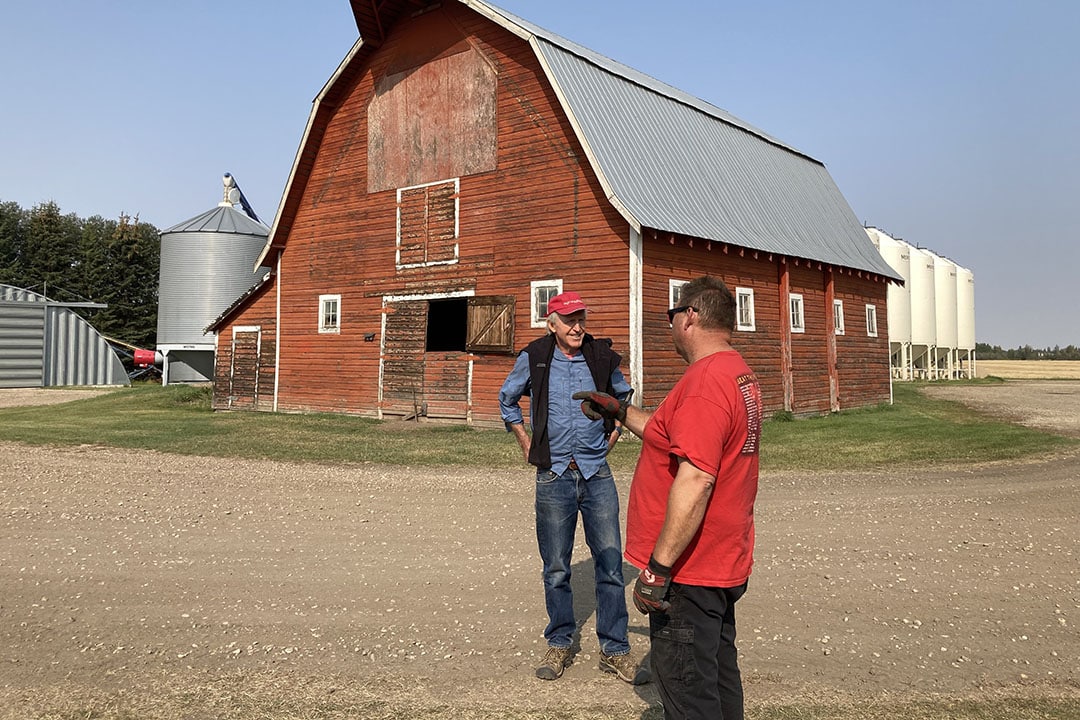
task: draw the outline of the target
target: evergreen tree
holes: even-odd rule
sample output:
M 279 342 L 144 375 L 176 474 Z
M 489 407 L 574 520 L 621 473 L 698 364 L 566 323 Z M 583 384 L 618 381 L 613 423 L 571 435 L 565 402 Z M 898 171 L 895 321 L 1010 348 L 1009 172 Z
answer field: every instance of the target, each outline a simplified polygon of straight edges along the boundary
M 152 225 L 141 223 L 135 218 L 122 214 L 119 221 L 104 221 L 99 216 L 85 222 L 83 236 L 84 255 L 86 259 L 85 274 L 89 297 L 96 302 L 107 303 L 109 308 L 95 312 L 93 323 L 102 334 L 143 348 L 152 348 L 155 344 L 157 308 L 158 270 L 160 242 L 158 230 Z
M 79 255 L 81 230 L 80 221 L 74 214 L 62 215 L 56 203 L 50 201 L 36 206 L 30 211 L 28 230 L 22 250 L 20 265 L 26 287 L 56 300 L 80 299 L 78 294 L 80 270 L 80 259 Z
M 19 271 L 26 233 L 27 214 L 16 202 L 0 202 L 0 283 L 19 286 Z

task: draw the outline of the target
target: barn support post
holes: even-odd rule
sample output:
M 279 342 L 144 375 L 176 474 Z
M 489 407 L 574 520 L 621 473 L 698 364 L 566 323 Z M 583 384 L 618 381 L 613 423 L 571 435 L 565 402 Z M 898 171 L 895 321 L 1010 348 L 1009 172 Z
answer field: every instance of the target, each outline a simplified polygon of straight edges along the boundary
M 275 291 L 276 295 L 275 304 L 275 365 L 273 395 L 273 411 L 278 412 L 279 382 L 281 366 L 280 362 L 281 334 L 281 287 L 282 283 L 281 268 L 281 263 L 283 251 L 279 250 L 277 255 L 276 262 Z
M 783 394 L 783 409 L 789 412 L 793 411 L 794 406 L 793 389 L 792 364 L 791 310 L 790 305 L 790 276 L 786 258 L 780 258 L 778 264 L 778 284 L 780 299 L 779 305 L 780 313 L 780 355 L 781 375 Z
M 631 226 L 628 239 L 629 259 L 629 326 L 628 330 L 629 342 L 630 382 L 640 407 L 644 398 L 642 361 L 643 353 L 642 308 L 642 288 L 643 242 L 641 230 Z
M 831 413 L 840 411 L 839 388 L 839 377 L 837 363 L 837 351 L 835 313 L 834 307 L 835 297 L 835 282 L 833 270 L 829 268 L 824 273 L 826 336 L 827 365 L 829 378 L 829 399 Z

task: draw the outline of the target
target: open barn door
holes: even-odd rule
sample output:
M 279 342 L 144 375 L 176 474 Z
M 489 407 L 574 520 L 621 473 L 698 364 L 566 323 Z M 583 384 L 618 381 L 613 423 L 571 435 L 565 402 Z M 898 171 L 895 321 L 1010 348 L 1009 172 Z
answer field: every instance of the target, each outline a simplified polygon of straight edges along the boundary
M 512 297 L 475 297 L 462 295 L 386 300 L 380 379 L 380 416 L 470 420 L 472 373 L 476 353 L 513 353 L 514 301 Z

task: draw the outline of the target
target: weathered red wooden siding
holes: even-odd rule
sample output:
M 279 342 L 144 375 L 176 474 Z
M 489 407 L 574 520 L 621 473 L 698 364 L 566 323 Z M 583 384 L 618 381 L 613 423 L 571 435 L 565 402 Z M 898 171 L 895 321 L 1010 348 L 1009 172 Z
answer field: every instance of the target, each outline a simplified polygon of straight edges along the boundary
M 845 323 L 845 334 L 837 337 L 837 357 L 840 409 L 847 409 L 887 402 L 890 398 L 889 350 L 886 303 L 888 285 L 882 280 L 875 281 L 865 276 L 836 273 L 836 299 L 844 301 Z M 878 337 L 868 337 L 866 325 L 866 304 L 876 305 Z
M 325 410 L 376 414 L 384 297 L 472 291 L 477 295 L 511 295 L 516 298 L 517 348 L 545 331 L 529 328 L 530 280 L 561 279 L 565 289 L 581 291 L 592 309 L 589 332 L 614 338 L 617 349 L 625 354 L 628 341 L 628 295 L 627 224 L 607 202 L 529 46 L 461 5 L 452 4 L 419 18 L 403 20 L 351 81 L 327 130 L 290 231 L 280 273 L 282 300 L 279 407 L 284 410 Z M 406 269 L 395 268 L 397 196 L 393 189 L 368 193 L 369 180 L 367 111 L 377 84 L 391 65 L 400 70 L 402 56 L 439 40 L 445 46 L 448 29 L 459 28 L 470 40 L 459 45 L 497 72 L 497 169 L 460 177 L 459 263 Z M 440 377 L 460 378 L 472 360 L 471 414 L 475 422 L 498 421 L 497 391 L 513 363 L 513 355 L 428 353 L 440 369 L 429 372 L 426 382 L 438 389 Z M 319 294 L 341 294 L 341 334 L 317 333 Z M 458 402 L 435 393 L 433 410 Z M 418 182 L 452 179 L 421 174 Z M 375 342 L 362 341 L 368 333 L 375 333 Z
M 686 364 L 674 351 L 666 315 L 670 280 L 689 280 L 706 273 L 722 279 L 733 292 L 740 287 L 754 290 L 755 331 L 736 331 L 731 342 L 759 377 L 766 414 L 785 409 L 780 351 L 787 298 L 782 298 L 779 280 L 781 262 L 787 263 L 791 292 L 803 295 L 806 332 L 792 334 L 792 411 L 798 414 L 819 414 L 831 411 L 827 334 L 832 307 L 825 294 L 827 268 L 752 251 L 680 237 L 656 237 L 647 232 L 643 248 L 644 406 L 654 408 L 683 373 Z M 847 335 L 836 337 L 840 408 L 873 404 L 889 400 L 888 343 L 883 341 L 881 318 L 885 310 L 885 283 L 835 271 L 836 299 L 844 299 Z M 866 338 L 865 303 L 877 304 L 879 338 Z
M 823 271 L 809 265 L 804 261 L 797 264 L 789 262 L 791 293 L 803 295 L 804 318 L 805 332 L 791 334 L 793 395 L 791 411 L 797 414 L 820 414 L 830 412 L 830 395 L 827 338 L 826 334 L 828 319 L 832 312 L 831 306 L 826 307 Z
M 688 280 L 707 274 L 718 277 L 734 291 L 737 286 L 754 289 L 756 317 L 755 332 L 736 331 L 732 343 L 759 377 L 765 408 L 770 412 L 783 407 L 779 354 L 779 294 L 775 256 L 770 262 L 769 255 L 721 245 L 698 240 L 691 245 L 688 238 L 663 236 L 657 239 L 647 232 L 643 247 L 643 326 L 644 330 L 643 361 L 645 391 L 641 402 L 648 408 L 656 407 L 684 371 L 687 364 L 675 352 L 665 311 L 669 308 L 669 280 Z
M 261 292 L 250 299 L 243 312 L 233 317 L 231 322 L 221 327 L 217 332 L 217 348 L 215 354 L 214 385 L 212 405 L 215 410 L 238 409 L 272 410 L 275 375 L 275 306 L 272 285 L 267 285 Z M 234 331 L 235 327 L 257 327 L 260 331 L 259 345 L 257 349 L 258 365 L 256 369 L 258 379 L 252 378 L 251 389 L 257 391 L 253 403 L 235 403 L 230 397 L 233 384 L 231 375 L 237 371 L 233 362 L 233 347 Z
M 263 368 L 271 382 L 261 382 L 260 393 L 272 392 L 274 369 L 279 375 L 278 409 L 378 414 L 385 314 L 399 310 L 400 303 L 383 304 L 386 297 L 421 299 L 438 293 L 515 297 L 516 350 L 547 331 L 530 327 L 530 281 L 560 279 L 565 290 L 579 291 L 590 306 L 589 333 L 610 338 L 625 359 L 629 352 L 629 226 L 605 197 L 531 49 L 524 41 L 456 3 L 395 24 L 384 44 L 347 67 L 323 105 L 335 107 L 313 161 L 302 156 L 292 193 L 300 193 L 296 213 L 289 216 L 277 283 L 281 292 L 280 367 Z M 736 332 L 734 343 L 759 376 L 767 413 L 784 408 L 784 380 L 780 352 L 786 303 L 778 280 L 781 258 L 700 240 L 659 238 L 647 229 L 643 251 L 643 404 L 655 407 L 686 367 L 673 350 L 666 315 L 669 279 L 688 280 L 706 272 L 755 291 L 756 332 Z M 836 297 L 852 297 L 847 334 L 837 346 L 840 393 L 844 408 L 888 399 L 888 351 L 876 352 L 886 339 L 884 284 L 841 277 Z M 428 411 L 458 418 L 463 412 L 480 424 L 499 422 L 497 392 L 514 361 L 513 354 L 420 352 L 415 375 L 426 389 Z M 458 261 L 454 264 L 397 268 L 397 188 L 459 178 Z M 824 270 L 790 265 L 791 291 L 804 294 L 808 332 L 792 339 L 792 409 L 801 413 L 829 411 Z M 454 93 L 435 92 L 412 110 L 418 117 L 401 117 L 407 105 L 400 96 L 377 104 L 379 133 L 415 138 L 422 151 L 405 158 L 387 150 L 383 137 L 369 128 L 369 112 L 379 88 L 388 93 L 412 76 L 438 87 L 438 68 L 465 74 L 446 81 L 467 84 L 466 96 L 482 110 L 475 118 L 449 105 Z M 237 313 L 220 332 L 219 346 L 228 346 L 234 325 L 271 325 L 275 287 Z M 319 295 L 340 294 L 341 333 L 318 333 Z M 464 146 L 444 153 L 424 137 L 443 121 L 472 133 L 458 139 Z M 879 338 L 859 340 L 853 336 L 866 300 L 862 292 L 878 301 Z M 385 383 L 383 408 L 402 399 Z M 471 370 L 471 392 L 463 398 L 458 389 Z M 424 72 L 410 73 L 411 63 L 422 63 Z M 387 349 L 390 361 L 402 346 Z M 491 167 L 492 132 L 496 149 Z

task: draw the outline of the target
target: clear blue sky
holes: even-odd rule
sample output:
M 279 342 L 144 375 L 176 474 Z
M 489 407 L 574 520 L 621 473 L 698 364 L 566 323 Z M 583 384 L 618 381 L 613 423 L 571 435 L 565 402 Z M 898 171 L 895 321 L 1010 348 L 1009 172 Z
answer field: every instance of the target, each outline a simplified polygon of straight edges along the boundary
M 1080 322 L 1073 285 L 1080 261 L 1076 219 L 1080 206 L 1080 6 L 1075 0 L 757 0 L 496 0 L 495 5 L 711 102 L 825 163 L 859 220 L 952 259 L 975 274 L 977 340 L 1006 347 L 1080 344 Z M 127 212 L 164 229 L 217 205 L 223 172 L 232 172 L 256 210 L 269 224 L 276 212 L 313 100 L 358 36 L 347 0 L 278 3 L 194 0 L 175 2 L 38 0 L 5 5 L 0 65 L 5 101 L 0 112 L 0 198 L 28 208 L 51 199 L 66 213 L 113 218 Z

